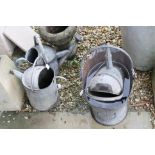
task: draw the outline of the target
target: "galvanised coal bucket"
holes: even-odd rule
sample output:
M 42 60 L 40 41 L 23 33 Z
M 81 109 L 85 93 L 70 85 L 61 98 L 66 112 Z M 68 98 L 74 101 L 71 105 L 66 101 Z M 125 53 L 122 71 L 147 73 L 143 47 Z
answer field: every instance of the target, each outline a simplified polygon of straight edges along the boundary
M 82 94 L 85 100 L 89 103 L 91 110 L 92 115 L 95 120 L 100 123 L 104 125 L 115 125 L 120 122 L 126 117 L 128 109 L 128 98 L 130 94 L 132 87 L 133 80 L 134 74 L 133 63 L 130 57 L 123 49 L 110 45 L 104 45 L 91 49 L 89 53 L 86 56 L 85 55 L 81 64 L 81 78 L 83 83 L 83 87 Z M 96 86 L 98 86 L 93 88 L 100 88 L 93 91 L 90 88 L 90 84 L 93 78 L 97 80 L 96 76 L 100 77 L 98 81 L 96 81 Z M 101 80 L 111 76 L 114 80 L 109 81 L 105 84 L 105 80 Z M 107 54 L 110 50 L 111 55 L 112 56 L 107 59 Z M 106 66 L 111 63 L 114 67 L 110 68 Z M 116 84 L 120 87 L 115 87 L 115 83 Z M 102 73 L 100 72 L 102 69 Z M 122 84 L 123 81 L 123 86 Z

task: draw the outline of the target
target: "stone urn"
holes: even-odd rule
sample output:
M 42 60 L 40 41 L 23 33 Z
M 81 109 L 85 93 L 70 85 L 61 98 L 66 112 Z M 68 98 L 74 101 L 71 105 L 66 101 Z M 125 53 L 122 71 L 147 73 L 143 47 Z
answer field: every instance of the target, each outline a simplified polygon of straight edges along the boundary
M 56 51 L 68 49 L 70 46 L 71 42 L 73 39 L 76 32 L 77 28 L 76 26 L 40 26 L 39 29 L 40 36 L 47 42 L 52 45 L 58 50 Z

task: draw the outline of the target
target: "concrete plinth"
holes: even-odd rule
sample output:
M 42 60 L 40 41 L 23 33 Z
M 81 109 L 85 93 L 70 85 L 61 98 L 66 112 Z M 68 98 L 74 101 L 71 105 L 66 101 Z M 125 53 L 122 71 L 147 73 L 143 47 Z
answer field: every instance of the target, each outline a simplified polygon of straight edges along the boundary
M 4 54 L 10 56 L 12 56 L 15 46 L 15 44 L 11 42 L 8 38 L 4 36 L 4 32 L 6 28 L 7 27 L 1 26 L 0 27 L 0 54 Z
M 24 89 L 20 80 L 15 77 L 15 75 L 10 74 L 10 70 L 15 69 L 17 69 L 16 68 L 13 61 L 7 56 L 5 55 L 0 55 L 0 111 L 12 111 L 21 110 L 21 108 L 23 104 L 24 93 Z

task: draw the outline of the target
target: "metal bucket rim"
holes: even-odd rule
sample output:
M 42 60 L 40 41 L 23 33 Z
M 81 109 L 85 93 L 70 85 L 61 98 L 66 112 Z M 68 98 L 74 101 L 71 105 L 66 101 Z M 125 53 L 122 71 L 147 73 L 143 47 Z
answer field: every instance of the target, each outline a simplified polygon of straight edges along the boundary
M 109 47 L 119 50 L 128 57 L 131 63 L 131 70 L 133 71 L 133 75 L 132 75 L 134 78 L 134 67 L 133 62 L 129 54 L 123 49 L 119 47 L 109 44 L 108 45 L 106 44 L 102 45 L 101 45 L 90 49 L 83 57 L 80 67 L 80 78 L 83 79 L 82 71 L 84 63 L 84 60 L 86 60 L 88 55 L 93 53 L 93 51 L 94 53 L 96 49 L 97 50 L 101 48 L 108 48 Z

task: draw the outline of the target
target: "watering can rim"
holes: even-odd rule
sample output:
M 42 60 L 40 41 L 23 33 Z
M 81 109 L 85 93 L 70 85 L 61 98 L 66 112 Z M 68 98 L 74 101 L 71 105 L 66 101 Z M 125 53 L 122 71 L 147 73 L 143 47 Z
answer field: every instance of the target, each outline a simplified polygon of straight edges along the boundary
M 22 82 L 22 83 L 24 86 L 25 87 L 30 90 L 32 90 L 30 86 L 29 88 L 28 85 L 25 80 L 25 76 L 29 71 L 33 69 L 33 67 L 32 67 L 28 68 L 28 69 L 24 71 L 24 73 L 21 72 L 15 69 L 14 68 L 13 72 L 17 78 L 18 77 Z M 41 70 L 47 67 L 43 66 L 35 66 L 35 68 L 40 68 Z M 52 82 L 51 83 L 47 88 L 54 82 L 56 81 L 56 77 L 54 75 Z M 43 89 L 33 89 L 33 91 L 38 91 Z M 19 76 L 16 74 L 21 74 Z M 53 72 L 55 71 L 51 68 L 53 71 Z M 46 89 L 45 87 L 44 89 Z
M 50 61 L 47 63 L 50 63 L 55 60 L 59 58 L 60 60 L 63 59 L 64 55 L 61 53 L 65 53 L 65 51 L 68 55 L 70 52 L 70 50 L 68 49 L 60 51 L 56 51 L 56 49 L 55 48 L 45 44 L 43 44 L 43 46 L 45 49 L 46 51 L 46 48 L 50 50 L 48 53 L 50 53 Z M 34 46 L 28 50 L 28 53 L 27 51 L 25 57 L 27 58 L 29 53 L 31 49 L 35 49 L 38 50 L 39 45 L 36 45 Z M 27 61 L 31 64 L 32 64 L 34 63 Z M 58 62 L 59 64 L 59 61 Z

